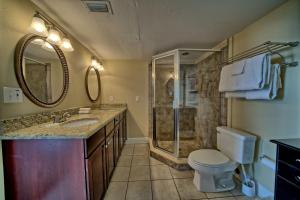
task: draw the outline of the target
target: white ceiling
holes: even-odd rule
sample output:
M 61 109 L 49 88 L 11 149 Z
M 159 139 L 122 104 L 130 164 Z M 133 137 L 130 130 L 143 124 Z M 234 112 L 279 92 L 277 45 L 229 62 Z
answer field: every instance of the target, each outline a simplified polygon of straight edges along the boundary
M 111 0 L 114 15 L 99 13 L 91 13 L 80 0 L 31 0 L 61 25 L 84 45 L 97 55 L 105 59 L 148 59 L 153 55 L 168 50 L 176 48 L 210 48 L 228 37 L 241 30 L 246 26 L 253 22 L 284 2 L 286 0 Z

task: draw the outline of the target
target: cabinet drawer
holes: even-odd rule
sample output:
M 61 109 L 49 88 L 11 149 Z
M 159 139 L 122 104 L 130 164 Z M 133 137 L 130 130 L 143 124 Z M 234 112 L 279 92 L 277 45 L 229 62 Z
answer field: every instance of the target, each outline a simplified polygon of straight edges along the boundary
M 280 162 L 278 164 L 278 175 L 282 177 L 296 185 L 300 188 L 300 170 L 299 170 L 284 163 Z
M 279 149 L 279 154 L 278 159 L 292 165 L 300 170 L 300 151 L 294 149 L 283 147 L 285 146 L 280 146 Z
M 108 135 L 113 131 L 114 127 L 114 120 L 113 120 L 107 124 L 106 127 L 106 135 Z
M 276 181 L 275 198 L 277 200 L 299 200 L 300 198 L 300 189 L 292 184 L 291 184 L 285 180 L 280 177 L 277 176 L 276 179 L 277 179 Z
M 97 147 L 101 142 L 105 141 L 105 129 L 103 128 L 96 133 L 87 139 L 85 141 L 85 156 L 86 158 L 89 157 L 89 156 Z

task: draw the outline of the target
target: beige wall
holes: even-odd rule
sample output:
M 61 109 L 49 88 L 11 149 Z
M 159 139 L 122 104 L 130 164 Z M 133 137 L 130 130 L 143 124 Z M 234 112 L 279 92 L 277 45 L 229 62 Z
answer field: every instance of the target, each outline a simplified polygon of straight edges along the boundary
M 23 103 L 15 104 L 3 104 L 2 86 L 15 87 L 19 87 L 14 74 L 14 49 L 19 39 L 26 34 L 36 9 L 34 5 L 28 0 L 1 0 L 3 10 L 1 10 L 1 21 L 0 58 L 0 119 L 13 117 L 19 115 L 33 113 L 42 111 L 47 109 L 36 106 L 25 97 Z M 82 106 L 91 104 L 86 94 L 84 83 L 85 73 L 88 66 L 89 66 L 92 54 L 78 42 L 72 38 L 71 40 L 75 50 L 74 52 L 66 52 L 65 55 L 69 66 L 70 80 L 69 90 L 67 95 L 63 102 L 58 106 L 54 108 L 51 108 L 51 110 Z
M 105 71 L 101 73 L 102 97 L 102 103 L 127 103 L 128 107 L 128 138 L 144 137 L 148 137 L 148 70 L 148 62 L 144 61 L 106 61 L 104 64 Z M 110 101 L 109 96 L 114 96 L 114 100 Z M 137 103 L 136 96 L 140 96 L 140 100 Z
M 14 54 L 14 49 L 19 39 L 26 34 L 30 24 L 36 8 L 29 0 L 0 0 L 0 119 L 8 118 L 20 115 L 38 112 L 51 109 L 40 108 L 32 103 L 25 97 L 23 103 L 15 104 L 3 104 L 3 100 L 2 87 L 6 86 L 11 87 L 19 87 L 14 74 L 14 64 L 13 60 Z M 65 55 L 69 66 L 70 80 L 69 91 L 64 101 L 58 106 L 50 110 L 54 110 L 80 106 L 90 105 L 91 104 L 86 94 L 84 83 L 85 73 L 90 61 L 92 54 L 78 42 L 72 38 L 71 41 L 76 51 L 65 53 Z M 4 199 L 3 184 L 2 163 L 0 166 L 0 199 Z M 0 152 L 0 160 L 2 160 L 2 155 Z
M 275 159 L 275 146 L 269 142 L 270 139 L 281 138 L 300 138 L 300 132 L 300 65 L 294 68 L 288 68 L 284 76 L 284 97 L 280 99 L 272 101 L 257 101 L 235 100 L 232 101 L 231 119 L 233 127 L 245 130 L 251 132 L 259 137 L 259 142 L 257 146 L 257 156 L 263 153 Z M 233 52 L 235 54 L 269 40 L 274 41 L 300 41 L 300 0 L 291 0 L 278 8 L 246 28 L 242 31 L 233 37 Z M 274 173 L 268 168 L 261 164 L 256 157 L 255 170 L 255 177 L 259 183 L 273 191 L 274 183 Z M 292 58 L 300 63 L 300 46 L 288 51 L 283 52 L 289 58 L 288 61 Z

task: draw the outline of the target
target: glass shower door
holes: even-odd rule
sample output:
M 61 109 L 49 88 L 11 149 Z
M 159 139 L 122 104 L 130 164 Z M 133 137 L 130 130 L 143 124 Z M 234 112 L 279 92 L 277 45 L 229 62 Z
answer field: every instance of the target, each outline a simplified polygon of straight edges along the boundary
M 176 105 L 175 101 L 175 73 L 175 69 L 174 65 L 175 57 L 175 53 L 168 53 L 170 54 L 163 55 L 157 58 L 154 58 L 152 66 L 154 67 L 152 72 L 153 76 L 153 132 L 153 137 L 154 145 L 159 148 L 171 153 L 175 154 L 177 146 L 176 143 L 177 140 L 176 135 L 175 110 Z

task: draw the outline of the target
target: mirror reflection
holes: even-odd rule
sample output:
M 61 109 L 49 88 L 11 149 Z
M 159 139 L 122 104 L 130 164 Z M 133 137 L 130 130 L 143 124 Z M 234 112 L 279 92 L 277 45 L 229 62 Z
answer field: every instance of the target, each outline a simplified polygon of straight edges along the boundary
M 26 83 L 26 84 L 32 95 L 40 101 L 46 103 L 50 103 L 54 102 L 58 100 L 62 94 L 64 85 L 64 77 L 63 68 L 60 59 L 53 46 L 47 42 L 40 38 L 35 39 L 30 41 L 24 49 L 22 67 L 22 74 Z
M 98 100 L 100 96 L 100 79 L 100 75 L 97 69 L 93 67 L 89 67 L 86 74 L 86 88 L 89 99 L 94 102 Z

